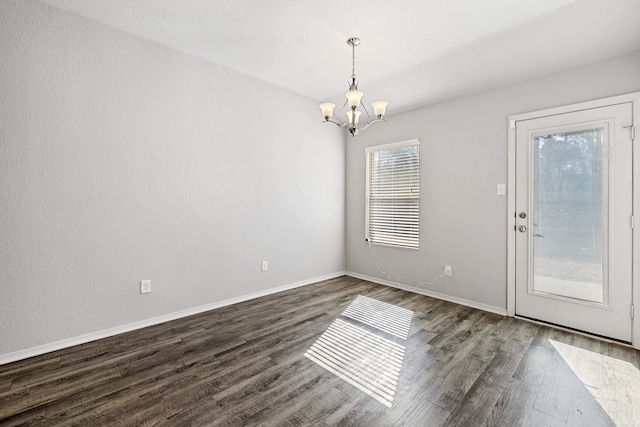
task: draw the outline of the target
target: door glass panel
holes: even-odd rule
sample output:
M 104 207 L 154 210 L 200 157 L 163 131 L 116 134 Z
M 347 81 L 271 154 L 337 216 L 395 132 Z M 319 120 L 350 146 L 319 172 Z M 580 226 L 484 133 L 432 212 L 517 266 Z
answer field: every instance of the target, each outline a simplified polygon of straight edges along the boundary
M 530 289 L 537 292 L 604 304 L 607 291 L 606 229 L 607 225 L 607 165 L 603 158 L 605 131 L 604 127 L 573 132 L 545 134 L 535 136 L 533 142 L 533 202 L 534 210 L 530 228 L 531 248 L 533 252 L 533 274 Z

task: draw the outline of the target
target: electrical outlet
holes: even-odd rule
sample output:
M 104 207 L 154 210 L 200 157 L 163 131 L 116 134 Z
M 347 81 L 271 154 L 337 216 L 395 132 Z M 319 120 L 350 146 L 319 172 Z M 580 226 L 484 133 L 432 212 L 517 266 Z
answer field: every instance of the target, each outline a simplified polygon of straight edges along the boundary
M 142 294 L 151 292 L 151 281 L 149 280 L 141 280 L 140 283 L 140 293 Z
M 452 267 L 449 265 L 445 265 L 444 271 L 444 275 L 447 276 L 452 276 Z
M 268 270 L 268 261 L 262 261 L 261 267 L 261 271 L 264 272 Z

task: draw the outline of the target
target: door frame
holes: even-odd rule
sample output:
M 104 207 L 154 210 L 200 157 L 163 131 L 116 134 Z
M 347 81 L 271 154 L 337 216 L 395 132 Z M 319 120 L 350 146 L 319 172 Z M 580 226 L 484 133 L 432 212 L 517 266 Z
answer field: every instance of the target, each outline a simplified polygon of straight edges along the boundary
M 515 317 L 516 299 L 515 264 L 515 244 L 516 236 L 515 232 L 516 220 L 515 216 L 516 164 L 516 122 L 520 121 L 590 109 L 631 102 L 632 106 L 632 121 L 634 126 L 640 125 L 640 92 L 628 94 L 568 105 L 525 113 L 510 115 L 508 119 L 508 150 L 507 213 L 507 316 Z M 632 303 L 635 308 L 635 315 L 632 321 L 632 346 L 640 351 L 640 255 L 640 202 L 640 148 L 635 147 L 636 142 L 640 137 L 640 135 L 636 135 L 632 142 L 633 146 L 633 176 L 632 213 L 635 219 L 635 226 L 632 232 L 633 247 L 632 284 Z M 633 127 L 628 132 L 634 132 Z

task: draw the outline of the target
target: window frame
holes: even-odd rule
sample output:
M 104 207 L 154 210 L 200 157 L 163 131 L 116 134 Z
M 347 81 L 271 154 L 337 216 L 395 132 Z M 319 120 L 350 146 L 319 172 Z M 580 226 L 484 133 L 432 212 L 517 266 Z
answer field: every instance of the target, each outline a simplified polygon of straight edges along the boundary
M 365 149 L 366 176 L 365 177 L 365 242 L 370 245 L 377 245 L 401 249 L 416 250 L 420 250 L 420 202 L 421 198 L 420 191 L 420 142 L 418 138 L 409 140 L 367 147 Z M 371 157 L 375 152 L 384 151 L 391 151 L 401 149 L 406 147 L 417 147 L 417 164 L 416 171 L 418 180 L 417 205 L 418 212 L 417 217 L 418 219 L 415 232 L 416 235 L 415 244 L 402 244 L 399 242 L 393 243 L 377 241 L 372 240 L 370 233 L 370 225 L 372 213 L 371 204 L 372 197 L 371 196 Z

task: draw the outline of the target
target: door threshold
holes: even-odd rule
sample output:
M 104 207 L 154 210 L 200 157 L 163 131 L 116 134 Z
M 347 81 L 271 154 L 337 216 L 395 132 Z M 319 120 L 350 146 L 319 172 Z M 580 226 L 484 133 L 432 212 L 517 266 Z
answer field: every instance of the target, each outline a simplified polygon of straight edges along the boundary
M 564 326 L 527 317 L 519 315 L 515 315 L 514 318 L 530 322 L 536 324 L 549 327 L 560 330 L 596 339 L 602 341 L 627 347 L 634 349 L 634 348 L 631 342 L 625 341 L 590 333 L 576 329 L 571 328 Z

